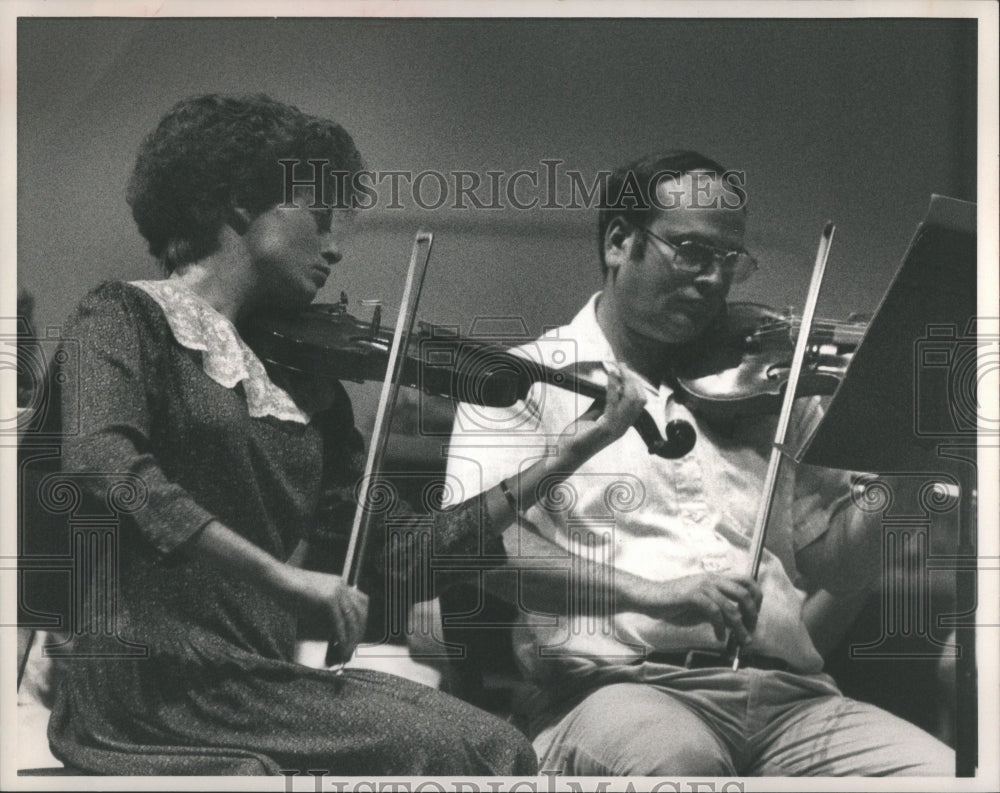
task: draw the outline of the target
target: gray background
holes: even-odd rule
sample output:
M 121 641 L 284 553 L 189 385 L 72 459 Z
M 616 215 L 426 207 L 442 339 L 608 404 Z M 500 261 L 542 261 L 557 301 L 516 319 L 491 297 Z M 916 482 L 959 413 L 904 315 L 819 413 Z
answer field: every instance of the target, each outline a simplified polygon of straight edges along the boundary
M 157 271 L 130 219 L 123 192 L 138 143 L 175 100 L 201 92 L 262 92 L 340 121 L 351 132 L 371 169 L 509 170 L 541 167 L 540 159 L 557 158 L 588 175 L 658 148 L 693 147 L 746 174 L 750 203 L 750 242 L 765 269 L 735 295 L 776 305 L 802 304 L 820 230 L 828 218 L 839 224 L 820 310 L 829 317 L 876 307 L 933 192 L 975 200 L 975 20 L 423 20 L 385 19 L 257 20 L 193 19 L 155 20 L 21 18 L 18 25 L 18 278 L 36 296 L 38 325 L 59 324 L 86 289 L 109 277 L 155 277 Z M 600 282 L 594 247 L 594 211 L 422 211 L 411 203 L 408 210 L 367 212 L 343 262 L 320 296 L 334 299 L 345 286 L 352 298 L 379 298 L 397 304 L 412 233 L 421 225 L 436 233 L 436 247 L 420 316 L 468 328 L 475 315 L 520 315 L 532 332 L 568 319 Z
M 934 192 L 975 201 L 976 20 L 866 19 L 707 20 L 209 19 L 19 19 L 18 24 L 18 279 L 36 297 L 36 328 L 59 325 L 84 293 L 105 278 L 156 278 L 158 272 L 131 220 L 123 194 L 139 141 L 176 100 L 203 92 L 261 92 L 339 121 L 352 133 L 371 170 L 542 171 L 542 159 L 556 159 L 590 177 L 650 151 L 674 147 L 693 147 L 746 174 L 750 209 L 748 245 L 759 255 L 763 271 L 732 295 L 780 307 L 803 304 L 820 231 L 828 218 L 839 224 L 818 315 L 840 319 L 852 311 L 871 312 L 884 292 Z M 517 316 L 532 335 L 568 320 L 601 282 L 594 243 L 595 210 L 422 210 L 407 198 L 405 210 L 388 210 L 384 187 L 381 209 L 362 213 L 359 229 L 319 298 L 332 301 L 346 288 L 356 314 L 369 318 L 357 301 L 365 297 L 398 306 L 413 233 L 420 226 L 436 233 L 435 249 L 419 312 L 422 319 L 470 328 L 477 317 Z M 366 425 L 374 399 L 355 398 L 359 424 Z

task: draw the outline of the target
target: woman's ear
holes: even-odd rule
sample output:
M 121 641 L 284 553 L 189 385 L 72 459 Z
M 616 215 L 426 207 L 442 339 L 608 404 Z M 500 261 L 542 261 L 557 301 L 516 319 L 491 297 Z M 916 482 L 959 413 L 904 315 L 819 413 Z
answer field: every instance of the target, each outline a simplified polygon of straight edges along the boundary
M 251 221 L 251 214 L 246 209 L 231 206 L 227 211 L 226 216 L 226 222 L 237 234 L 241 236 L 245 234 L 249 228 Z
M 616 269 L 630 259 L 635 241 L 635 227 L 623 218 L 617 216 L 609 224 L 605 231 L 604 244 L 604 257 L 605 263 L 609 269 Z

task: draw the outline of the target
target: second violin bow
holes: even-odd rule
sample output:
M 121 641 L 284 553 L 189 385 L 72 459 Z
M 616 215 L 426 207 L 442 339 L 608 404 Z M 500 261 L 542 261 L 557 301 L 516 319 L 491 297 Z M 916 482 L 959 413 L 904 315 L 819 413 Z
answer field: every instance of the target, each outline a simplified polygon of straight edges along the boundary
M 779 469 L 787 438 L 788 427 L 807 348 L 816 307 L 835 228 L 831 220 L 826 225 L 822 233 L 794 352 L 790 371 L 778 421 L 761 499 L 750 543 L 750 557 L 748 575 L 757 580 L 762 558 L 767 527 L 771 514 Z M 730 650 L 733 671 L 738 671 L 740 662 L 740 647 L 734 644 Z

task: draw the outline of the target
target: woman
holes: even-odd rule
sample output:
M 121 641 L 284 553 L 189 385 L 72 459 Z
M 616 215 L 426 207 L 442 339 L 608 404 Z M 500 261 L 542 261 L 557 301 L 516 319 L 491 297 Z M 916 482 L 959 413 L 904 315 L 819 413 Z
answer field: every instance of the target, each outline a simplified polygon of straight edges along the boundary
M 168 274 L 166 280 L 103 284 L 82 301 L 64 334 L 80 346 L 80 392 L 62 399 L 63 426 L 80 428 L 65 438 L 63 469 L 94 508 L 118 504 L 115 631 L 79 635 L 53 710 L 48 737 L 55 755 L 76 769 L 107 774 L 233 774 L 318 769 L 340 774 L 534 774 L 536 762 L 529 743 L 507 724 L 437 691 L 381 673 L 349 669 L 339 675 L 292 662 L 297 618 L 318 621 L 350 652 L 365 628 L 366 597 L 334 575 L 298 568 L 304 540 L 329 541 L 329 521 L 349 522 L 362 447 L 344 389 L 334 387 L 322 402 L 272 379 L 235 330 L 255 310 L 304 307 L 313 299 L 340 258 L 349 212 L 310 209 L 311 194 L 287 205 L 279 160 L 326 160 L 332 170 L 354 172 L 362 166 L 352 140 L 340 126 L 268 99 L 207 96 L 179 103 L 142 144 L 127 196 L 140 231 Z M 613 370 L 604 415 L 583 417 L 568 429 L 557 454 L 522 474 L 514 491 L 500 487 L 434 518 L 435 544 L 448 552 L 498 534 L 515 519 L 514 498 L 528 498 L 542 478 L 571 470 L 630 427 L 644 401 L 632 375 Z M 135 498 L 121 499 L 124 485 Z

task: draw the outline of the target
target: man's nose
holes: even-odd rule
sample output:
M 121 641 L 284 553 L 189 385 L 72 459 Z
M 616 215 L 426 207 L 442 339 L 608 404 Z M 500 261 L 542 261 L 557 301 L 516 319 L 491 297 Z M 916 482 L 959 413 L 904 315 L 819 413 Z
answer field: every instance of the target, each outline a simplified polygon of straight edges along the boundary
M 715 259 L 710 266 L 702 270 L 695 278 L 695 282 L 703 292 L 718 291 L 727 288 L 729 279 L 723 262 L 719 259 Z

